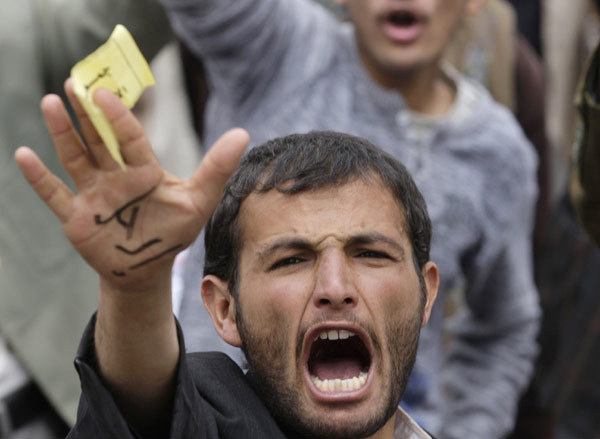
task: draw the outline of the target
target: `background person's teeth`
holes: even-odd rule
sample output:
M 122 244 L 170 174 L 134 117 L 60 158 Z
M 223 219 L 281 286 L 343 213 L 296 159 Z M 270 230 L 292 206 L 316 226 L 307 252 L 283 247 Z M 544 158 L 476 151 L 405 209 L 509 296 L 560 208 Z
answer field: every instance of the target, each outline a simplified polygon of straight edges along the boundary
M 322 339 L 327 339 L 327 332 L 322 332 L 319 337 Z
M 329 330 L 328 332 L 328 336 L 329 340 L 336 340 L 339 338 L 338 331 L 336 330 Z
M 339 339 L 348 339 L 350 335 L 350 333 L 346 330 L 340 330 L 339 333 Z

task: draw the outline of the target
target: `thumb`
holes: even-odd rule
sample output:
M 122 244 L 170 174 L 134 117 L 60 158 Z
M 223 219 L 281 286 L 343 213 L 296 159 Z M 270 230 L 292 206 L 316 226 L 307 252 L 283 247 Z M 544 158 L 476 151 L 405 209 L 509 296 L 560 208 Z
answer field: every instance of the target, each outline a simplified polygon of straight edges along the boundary
M 227 181 L 236 168 L 243 154 L 249 143 L 249 134 L 244 130 L 240 128 L 235 128 L 225 133 L 215 142 L 189 180 L 196 204 L 204 215 L 206 220 L 216 207 L 221 197 Z

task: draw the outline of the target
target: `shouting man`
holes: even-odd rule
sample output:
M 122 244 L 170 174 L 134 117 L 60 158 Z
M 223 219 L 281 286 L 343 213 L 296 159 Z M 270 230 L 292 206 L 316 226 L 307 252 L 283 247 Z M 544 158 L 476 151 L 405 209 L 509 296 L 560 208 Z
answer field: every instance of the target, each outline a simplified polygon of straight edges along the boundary
M 249 140 L 245 131 L 236 129 L 218 139 L 192 177 L 183 181 L 162 171 L 138 123 L 116 96 L 101 88 L 94 97 L 114 128 L 128 169 L 124 172 L 109 156 L 67 83 L 67 94 L 79 117 L 89 154 L 77 135 L 59 98 L 49 95 L 42 102 L 42 110 L 62 162 L 78 189 L 77 195 L 47 169 L 30 148 L 19 148 L 15 157 L 26 179 L 61 221 L 66 237 L 100 276 L 99 308 L 86 330 L 76 361 L 83 388 L 78 420 L 69 438 L 111 437 L 230 438 L 336 438 L 425 439 L 431 437 L 397 407 L 415 359 L 420 329 L 428 321 L 439 284 L 437 266 L 429 260 L 431 225 L 424 200 L 406 169 L 396 160 L 360 138 L 328 131 L 278 138 L 250 151 L 227 184 Z M 206 228 L 206 260 L 202 294 L 216 330 L 227 343 L 244 349 L 250 367 L 247 375 L 223 353 L 185 354 L 183 337 L 171 312 L 171 269 L 176 252 L 191 244 L 217 206 Z

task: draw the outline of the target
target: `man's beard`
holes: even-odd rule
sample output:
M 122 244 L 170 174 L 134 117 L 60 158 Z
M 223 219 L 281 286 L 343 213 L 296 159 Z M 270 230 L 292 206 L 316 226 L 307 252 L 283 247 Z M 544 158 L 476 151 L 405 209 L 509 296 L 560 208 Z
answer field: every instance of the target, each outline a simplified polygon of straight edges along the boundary
M 297 380 L 288 366 L 289 355 L 290 351 L 285 333 L 281 335 L 277 328 L 270 332 L 271 337 L 261 337 L 244 318 L 240 305 L 236 306 L 237 325 L 242 342 L 242 349 L 248 362 L 250 379 L 254 388 L 273 416 L 286 432 L 294 437 L 309 438 L 324 437 L 334 439 L 362 439 L 372 435 L 384 426 L 387 421 L 395 414 L 415 361 L 422 317 L 423 303 L 410 321 L 400 322 L 392 318 L 386 326 L 386 331 L 390 356 L 390 377 L 384 377 L 382 389 L 386 394 L 379 398 L 377 406 L 371 410 L 369 416 L 360 420 L 354 419 L 346 425 L 331 422 L 326 416 L 314 416 L 302 404 L 301 389 L 296 387 Z M 364 324 L 359 324 L 369 333 L 376 355 L 383 359 L 382 348 L 370 326 Z M 301 353 L 303 339 L 307 329 L 300 330 L 296 352 Z M 381 369 L 372 371 L 381 375 Z

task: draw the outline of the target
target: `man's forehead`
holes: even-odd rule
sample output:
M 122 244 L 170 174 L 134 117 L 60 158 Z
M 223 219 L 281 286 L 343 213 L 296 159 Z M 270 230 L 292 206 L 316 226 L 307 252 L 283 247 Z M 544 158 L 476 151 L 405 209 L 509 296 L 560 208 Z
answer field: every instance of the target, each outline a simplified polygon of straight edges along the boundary
M 287 237 L 313 235 L 310 241 L 314 243 L 330 235 L 344 241 L 356 240 L 358 236 L 367 237 L 383 236 L 408 237 L 404 209 L 389 188 L 385 187 L 380 180 L 364 181 L 360 179 L 339 186 L 335 186 L 289 194 L 273 189 L 262 193 L 254 192 L 245 199 L 240 208 L 238 222 L 243 241 L 267 235 L 276 235 L 279 231 Z
M 387 193 L 391 198 L 396 199 L 391 189 L 383 181 L 380 175 L 374 171 L 367 171 L 360 175 L 348 176 L 341 182 L 335 182 L 323 183 L 319 186 L 306 188 L 295 190 L 294 186 L 298 182 L 293 179 L 286 181 L 276 183 L 277 187 L 268 190 L 264 190 L 264 186 L 269 183 L 269 176 L 262 176 L 255 188 L 242 202 L 241 207 L 253 201 L 269 197 L 277 197 L 279 201 L 287 200 L 292 201 L 299 198 L 313 197 L 315 193 L 320 196 L 335 199 L 340 192 L 352 192 L 355 197 L 359 197 L 366 192 L 381 193 L 382 191 Z M 399 205 L 403 211 L 403 207 Z
M 332 184 L 312 189 L 301 190 L 296 192 L 288 190 L 293 186 L 293 181 L 281 184 L 281 190 L 275 188 L 264 191 L 257 190 L 252 192 L 241 202 L 239 216 L 241 218 L 258 205 L 264 207 L 271 205 L 274 211 L 288 209 L 304 200 L 317 198 L 334 202 L 340 199 L 340 194 L 344 194 L 346 200 L 360 201 L 365 199 L 372 200 L 378 200 L 382 206 L 388 206 L 392 200 L 400 215 L 404 217 L 405 209 L 390 188 L 385 185 L 379 176 L 367 175 L 363 177 L 358 177 L 342 184 Z

